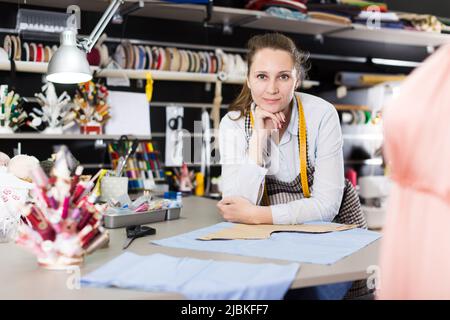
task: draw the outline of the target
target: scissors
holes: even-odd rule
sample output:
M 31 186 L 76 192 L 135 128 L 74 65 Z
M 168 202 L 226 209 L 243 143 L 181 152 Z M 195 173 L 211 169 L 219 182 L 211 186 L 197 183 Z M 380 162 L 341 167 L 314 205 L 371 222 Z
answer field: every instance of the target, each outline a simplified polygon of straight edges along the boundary
M 182 116 L 178 116 L 171 118 L 168 123 L 170 129 L 174 130 L 181 129 L 183 118 Z
M 137 144 L 138 140 L 137 138 L 130 138 L 130 137 L 126 135 L 121 135 L 117 143 L 117 150 L 120 156 L 125 157 L 129 151 L 129 148 L 133 149 L 133 145 L 136 144 Z
M 128 159 L 136 150 L 140 141 L 136 138 L 131 139 L 126 136 L 127 135 L 123 135 L 119 138 L 118 145 L 118 151 L 122 159 L 122 161 L 118 166 L 116 169 L 116 176 L 121 176 L 124 169 L 126 165 Z
M 150 235 L 152 235 L 156 233 L 156 229 L 146 226 L 136 225 L 132 225 L 134 226 L 130 226 L 126 227 L 126 232 L 127 238 L 124 244 L 123 249 L 123 250 L 128 248 L 133 241 L 138 238 L 143 237 Z

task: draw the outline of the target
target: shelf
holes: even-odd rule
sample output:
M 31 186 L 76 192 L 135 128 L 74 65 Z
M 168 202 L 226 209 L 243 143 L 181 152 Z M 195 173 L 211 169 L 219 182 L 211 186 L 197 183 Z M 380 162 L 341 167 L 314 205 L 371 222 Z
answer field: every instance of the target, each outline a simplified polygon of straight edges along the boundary
M 96 71 L 96 77 L 114 77 L 116 78 L 125 76 L 131 79 L 146 79 L 146 74 L 150 71 L 154 80 L 188 81 L 205 82 L 214 82 L 218 80 L 217 74 L 207 74 L 184 72 L 177 72 L 153 70 L 133 70 L 125 69 L 121 70 L 101 69 L 97 67 L 91 67 L 91 71 Z M 16 61 L 16 71 L 21 72 L 39 73 L 43 74 L 47 73 L 48 63 L 36 62 Z M 242 77 L 229 76 L 225 83 L 234 83 L 238 84 L 243 83 L 244 78 Z M 10 61 L 2 61 L 0 64 L 0 70 L 10 71 Z
M 438 46 L 446 43 L 450 43 L 450 35 L 436 33 L 383 28 L 373 29 L 360 24 L 353 24 L 349 26 L 316 19 L 300 20 L 291 20 L 275 17 L 262 11 L 261 11 L 214 6 L 210 24 L 238 26 L 250 28 L 319 36 L 328 36 L 333 38 L 348 39 L 352 40 L 376 42 L 388 44 L 399 44 L 417 46 Z M 195 5 L 184 5 L 168 3 L 155 3 L 152 1 L 143 1 L 153 3 L 136 12 L 135 15 L 155 18 L 193 22 L 202 22 L 206 14 L 205 6 Z
M 101 69 L 97 67 L 91 67 L 91 71 L 96 71 L 96 77 L 112 77 L 117 78 L 126 76 L 131 79 L 146 79 L 147 72 L 151 72 L 153 80 L 172 81 L 205 82 L 214 82 L 219 81 L 218 74 L 209 74 L 186 72 L 161 71 L 157 70 L 140 70 L 124 69 L 120 70 L 106 69 Z M 37 62 L 15 61 L 17 72 L 25 72 L 45 74 L 47 71 L 48 63 Z M 243 84 L 245 81 L 245 77 L 235 76 L 227 76 L 223 83 L 232 84 Z M 313 81 L 305 80 L 302 85 L 303 88 L 309 88 L 313 86 L 317 86 L 321 83 L 317 81 Z M 9 71 L 10 69 L 10 61 L 0 61 L 0 70 Z
M 0 139 L 23 140 L 52 140 L 50 139 L 59 140 L 115 140 L 119 139 L 121 135 L 93 135 L 71 134 L 54 134 L 32 133 L 15 133 L 11 134 L 0 134 Z M 134 136 L 140 140 L 151 140 L 151 136 Z
M 374 29 L 358 24 L 353 24 L 353 29 L 349 30 L 343 30 L 330 36 L 333 37 L 344 39 L 363 41 L 377 42 L 389 44 L 396 44 L 418 46 L 439 46 L 450 42 L 450 35 L 438 33 L 393 29 L 384 28 Z
M 315 19 L 299 20 L 289 20 L 276 17 L 261 11 L 214 6 L 209 25 L 241 27 L 293 33 L 352 40 L 375 42 L 385 44 L 398 44 L 414 46 L 439 46 L 446 43 L 450 43 L 450 35 L 437 33 L 383 28 L 373 29 L 361 24 L 344 25 Z M 144 0 L 147 4 L 142 8 L 132 13 L 131 16 L 137 16 L 199 23 L 203 23 L 206 16 L 206 5 L 168 3 L 164 2 L 156 2 L 152 0 Z M 106 0 L 81 0 L 77 2 L 83 12 L 88 11 L 104 12 L 108 5 Z M 73 0 L 34 0 L 33 5 L 64 9 L 73 4 Z M 4 2 L 17 3 L 17 0 L 7 0 Z M 125 2 L 134 3 L 138 0 L 127 0 Z
M 415 46 L 438 46 L 446 43 L 450 43 L 450 35 L 437 33 L 381 28 L 375 29 L 359 24 L 353 24 L 349 26 L 315 19 L 301 20 L 291 20 L 275 17 L 262 11 L 222 7 L 215 6 L 212 15 L 210 23 L 218 25 L 227 25 L 258 29 L 310 35 L 362 41 L 367 41 L 388 44 L 399 44 Z M 149 1 L 153 3 L 134 13 L 135 15 L 147 17 L 194 22 L 202 22 L 206 14 L 205 6 L 193 5 L 184 5 L 168 3 L 156 3 Z

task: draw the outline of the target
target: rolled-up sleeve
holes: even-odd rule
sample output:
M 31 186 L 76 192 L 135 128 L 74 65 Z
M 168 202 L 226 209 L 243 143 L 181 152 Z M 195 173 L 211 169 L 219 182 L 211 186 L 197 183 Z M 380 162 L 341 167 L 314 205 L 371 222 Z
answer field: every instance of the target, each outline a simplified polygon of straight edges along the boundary
M 259 204 L 262 197 L 263 184 L 268 170 L 258 165 L 249 158 L 246 138 L 244 129 L 239 126 L 238 122 L 231 119 L 227 115 L 220 121 L 219 134 L 219 143 L 220 159 L 222 170 L 222 178 L 221 184 L 223 197 L 234 196 L 240 196 L 245 198 L 254 204 Z
M 299 224 L 308 221 L 332 221 L 337 214 L 340 208 L 344 187 L 344 176 L 343 153 L 342 149 L 343 143 L 341 129 L 338 116 L 336 110 L 330 108 L 330 111 L 325 114 L 319 125 L 317 145 L 315 152 L 316 157 L 314 177 L 311 197 L 294 201 L 284 204 L 272 205 L 271 209 L 274 224 Z

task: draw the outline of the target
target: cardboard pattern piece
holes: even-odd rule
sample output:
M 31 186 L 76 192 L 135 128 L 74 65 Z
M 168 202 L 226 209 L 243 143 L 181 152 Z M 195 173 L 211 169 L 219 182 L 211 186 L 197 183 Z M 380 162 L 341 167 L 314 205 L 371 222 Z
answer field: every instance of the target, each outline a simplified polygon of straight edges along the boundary
M 289 225 L 255 225 L 237 224 L 229 228 L 208 234 L 197 239 L 199 240 L 249 240 L 266 239 L 270 237 L 273 232 L 291 232 L 314 233 L 323 233 L 341 231 L 352 229 L 358 227 L 355 225 L 325 224 L 311 224 Z

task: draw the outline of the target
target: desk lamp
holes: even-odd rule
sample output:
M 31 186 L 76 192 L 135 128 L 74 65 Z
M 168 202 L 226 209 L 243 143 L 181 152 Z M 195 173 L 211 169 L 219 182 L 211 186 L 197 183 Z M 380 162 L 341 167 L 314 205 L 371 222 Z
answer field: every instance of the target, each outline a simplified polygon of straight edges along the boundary
M 67 12 L 75 11 L 68 19 L 67 28 L 61 33 L 60 40 L 60 46 L 49 62 L 46 79 L 51 82 L 69 84 L 86 82 L 92 79 L 92 74 L 86 56 L 91 50 L 120 5 L 124 3 L 124 0 L 113 0 L 89 36 L 77 42 L 77 29 L 80 24 L 80 10 L 78 6 L 69 6 Z

